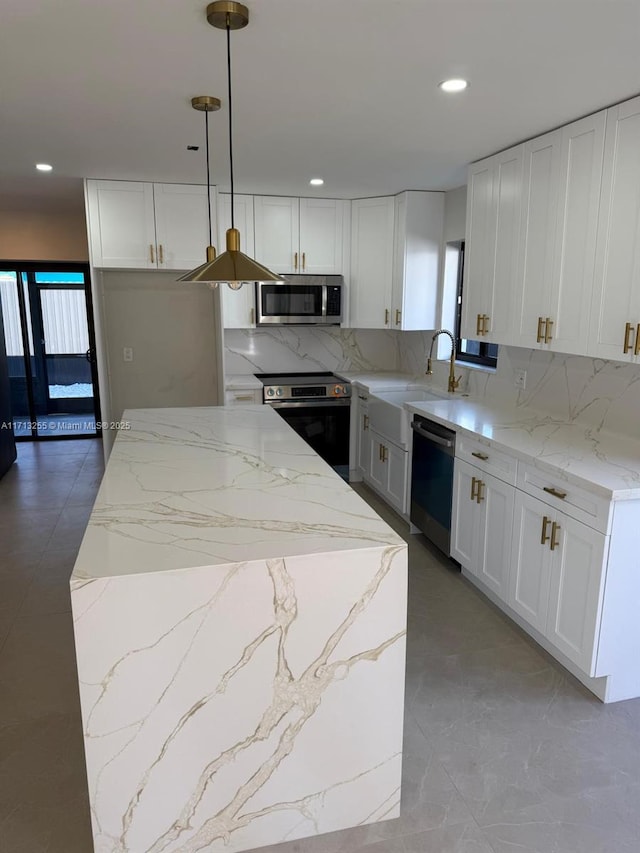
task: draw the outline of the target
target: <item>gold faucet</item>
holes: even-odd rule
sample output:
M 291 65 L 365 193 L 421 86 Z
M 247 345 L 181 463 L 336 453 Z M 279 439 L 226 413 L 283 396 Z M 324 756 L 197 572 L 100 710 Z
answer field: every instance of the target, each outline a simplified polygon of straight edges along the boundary
M 427 361 L 427 366 L 426 375 L 432 375 L 432 355 L 434 343 L 437 337 L 443 334 L 448 335 L 451 340 L 452 346 L 450 361 L 450 366 L 448 382 L 448 392 L 454 393 L 459 385 L 461 377 L 455 377 L 454 367 L 456 355 L 456 348 L 454 336 L 451 332 L 445 329 L 438 329 L 433 335 Z

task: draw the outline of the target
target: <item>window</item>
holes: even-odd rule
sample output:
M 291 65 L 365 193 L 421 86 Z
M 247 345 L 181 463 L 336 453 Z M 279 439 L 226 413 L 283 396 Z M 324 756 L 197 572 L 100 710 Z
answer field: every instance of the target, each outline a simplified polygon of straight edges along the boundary
M 497 344 L 461 338 L 464 261 L 465 245 L 463 240 L 460 244 L 457 284 L 456 325 L 455 331 L 457 354 L 457 360 L 474 364 L 496 368 L 497 364 L 498 348 Z

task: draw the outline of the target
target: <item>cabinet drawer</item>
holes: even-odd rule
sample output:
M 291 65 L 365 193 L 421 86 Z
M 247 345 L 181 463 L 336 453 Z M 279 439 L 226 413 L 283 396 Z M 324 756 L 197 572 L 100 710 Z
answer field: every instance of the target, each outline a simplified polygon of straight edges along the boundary
M 458 435 L 456 441 L 456 457 L 468 462 L 480 469 L 511 485 L 516 485 L 517 469 L 517 460 L 508 454 L 498 450 L 483 442 L 463 435 Z
M 225 405 L 243 405 L 262 404 L 262 392 L 259 390 L 254 390 L 239 389 L 235 390 L 226 390 L 225 395 Z
M 606 498 L 589 491 L 538 469 L 532 465 L 521 462 L 518 468 L 517 488 L 541 500 L 575 519 L 600 532 L 607 533 L 610 507 L 610 501 Z

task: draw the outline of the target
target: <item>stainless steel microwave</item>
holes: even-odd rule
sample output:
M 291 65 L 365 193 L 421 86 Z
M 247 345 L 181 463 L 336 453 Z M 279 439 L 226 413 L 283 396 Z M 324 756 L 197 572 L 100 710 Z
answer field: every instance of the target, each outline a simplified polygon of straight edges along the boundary
M 343 294 L 344 281 L 342 275 L 286 275 L 282 284 L 256 282 L 256 316 L 258 325 L 269 324 L 305 324 L 340 325 L 342 318 Z

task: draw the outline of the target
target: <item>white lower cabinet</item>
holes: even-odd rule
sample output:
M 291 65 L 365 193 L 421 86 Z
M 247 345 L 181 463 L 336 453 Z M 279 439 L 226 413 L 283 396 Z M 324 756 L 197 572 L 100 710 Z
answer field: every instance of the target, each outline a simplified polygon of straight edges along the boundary
M 608 542 L 608 537 L 531 496 L 516 491 L 511 580 L 509 590 L 509 604 L 523 619 L 543 634 L 548 641 L 587 674 L 595 674 Z
M 514 487 L 461 460 L 455 459 L 452 522 L 451 556 L 492 590 L 502 599 L 507 601 L 508 587 L 513 519 Z
M 372 430 L 368 429 L 369 439 L 367 443 L 369 450 L 368 466 L 365 470 L 365 481 L 375 489 L 385 501 L 403 515 L 407 511 L 408 451 L 396 445 Z

